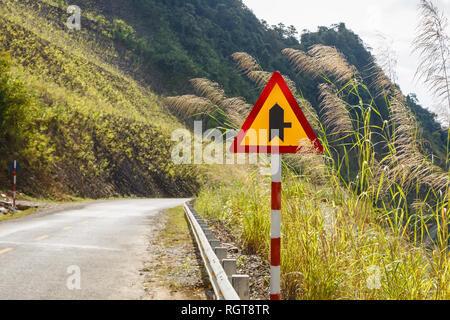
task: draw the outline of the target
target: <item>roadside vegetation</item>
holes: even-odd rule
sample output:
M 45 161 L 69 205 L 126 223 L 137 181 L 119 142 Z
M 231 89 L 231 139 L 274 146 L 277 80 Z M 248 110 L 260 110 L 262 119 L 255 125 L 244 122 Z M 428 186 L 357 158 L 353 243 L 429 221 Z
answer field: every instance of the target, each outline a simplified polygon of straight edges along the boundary
M 319 110 L 317 88 L 314 79 L 295 71 L 280 50 L 287 47 L 304 50 L 315 44 L 331 45 L 339 48 L 353 65 L 366 74 L 364 69 L 371 57 L 357 36 L 342 24 L 319 28 L 318 32 L 303 31 L 300 44 L 294 27 L 281 24 L 272 26 L 258 19 L 239 1 L 202 1 L 177 3 L 153 0 L 99 1 L 81 0 L 76 3 L 82 8 L 82 30 L 67 30 L 66 25 L 68 0 L 5 0 L 0 7 L 0 44 L 6 66 L 2 69 L 3 84 L 10 92 L 21 89 L 14 96 L 23 99 L 9 102 L 8 111 L 2 112 L 2 134 L 0 138 L 0 150 L 5 156 L 0 159 L 0 187 L 5 190 L 10 189 L 9 163 L 16 158 L 22 166 L 19 190 L 27 194 L 45 198 L 66 199 L 74 197 L 101 198 L 123 196 L 191 196 L 197 192 L 203 180 L 197 166 L 174 166 L 169 157 L 173 144 L 169 137 L 173 129 L 192 125 L 192 118 L 173 117 L 159 95 L 185 94 L 192 86 L 187 79 L 206 77 L 221 84 L 230 95 L 244 97 L 223 102 L 248 110 L 252 106 L 244 101 L 256 99 L 259 88 L 238 73 L 231 54 L 238 49 L 254 55 L 258 54 L 259 63 L 268 70 L 278 69 L 293 80 L 314 109 Z M 430 113 L 409 99 L 407 105 L 415 110 L 431 152 L 436 155 L 436 163 L 443 159 L 446 137 Z M 208 128 L 218 126 L 226 117 L 217 110 L 210 116 L 199 116 Z
M 317 104 L 309 103 L 297 89 L 297 83 L 284 76 L 324 147 L 324 155 L 285 155 L 283 181 L 282 212 L 282 250 L 281 254 L 282 294 L 284 299 L 450 299 L 449 198 L 448 144 L 444 144 L 445 151 L 438 157 L 424 147 L 420 124 L 409 106 L 411 102 L 416 104 L 411 96 L 405 97 L 399 88 L 374 61 L 367 68 L 372 71 L 366 76 L 347 60 L 346 56 L 333 47 L 317 45 L 306 51 L 290 48 L 282 52 L 296 70 L 312 78 L 318 89 Z M 196 209 L 206 216 L 218 218 L 231 228 L 239 231 L 242 241 L 248 250 L 258 253 L 269 260 L 270 230 L 270 177 L 262 176 L 260 167 L 255 166 L 220 182 L 214 183 L 202 190 L 196 202 Z M 210 115 L 219 112 L 225 116 L 224 128 L 238 128 L 247 111 L 231 104 L 218 84 L 198 79 L 192 81 L 197 94 L 208 102 L 203 112 Z M 233 55 L 239 71 L 260 88 L 264 86 L 272 72 L 265 72 L 253 56 L 240 52 Z M 173 108 L 192 115 L 199 111 L 192 109 L 192 102 L 200 97 L 186 95 L 180 104 L 179 96 L 165 100 Z M 448 77 L 436 75 L 435 79 L 442 79 L 441 87 L 448 85 Z M 445 103 L 450 92 L 438 92 Z M 446 142 L 450 133 L 448 127 L 443 130 Z M 421 1 L 422 8 L 429 6 L 430 1 Z M 423 10 L 423 14 L 434 15 L 433 10 Z M 433 68 L 438 73 L 446 68 Z M 427 37 L 426 32 L 418 36 Z M 437 15 L 425 21 L 436 19 Z
M 38 210 L 35 208 L 29 208 L 31 209 L 27 209 L 13 215 L 13 214 L 0 215 L 0 221 L 10 220 L 15 219 L 21 218 L 28 215 L 35 213 Z
M 145 276 L 146 280 L 146 286 L 150 289 L 151 299 L 178 300 L 176 299 L 193 300 L 203 300 L 208 299 L 211 295 L 212 289 L 210 288 L 209 279 L 201 260 L 198 254 L 195 242 L 191 236 L 189 225 L 185 217 L 183 207 L 176 207 L 161 213 L 153 219 L 157 220 L 152 225 L 152 233 L 157 233 L 156 237 L 152 238 L 149 248 L 150 259 L 146 261 L 144 267 L 141 271 Z
M 0 150 L 3 155 L 0 161 L 0 183 L 3 189 L 9 189 L 10 183 L 8 168 L 13 159 L 17 159 L 21 167 L 19 184 L 20 192 L 46 198 L 66 199 L 70 196 L 97 198 L 124 196 L 175 196 L 192 195 L 198 187 L 195 168 L 178 167 L 171 162 L 170 156 L 173 145 L 170 135 L 172 129 L 183 126 L 175 118 L 161 109 L 160 98 L 146 86 L 119 69 L 116 65 L 121 61 L 123 52 L 116 51 L 114 39 L 93 35 L 95 21 L 85 20 L 85 27 L 79 34 L 65 30 L 66 11 L 50 1 L 3 1 L 0 12 L 0 46 L 4 52 L 0 57 L 1 123 Z
M 201 188 L 195 208 L 204 215 L 220 219 L 227 226 L 238 232 L 245 249 L 269 259 L 270 201 L 270 177 L 261 174 L 265 166 L 213 166 L 205 173 L 195 166 L 175 165 L 171 160 L 171 130 L 191 124 L 193 118 L 203 120 L 205 127 L 220 127 L 223 132 L 240 127 L 258 93 L 276 69 L 282 73 L 324 147 L 324 155 L 284 155 L 282 219 L 282 296 L 286 299 L 450 299 L 449 228 L 449 166 L 450 132 L 446 124 L 420 105 L 414 95 L 404 95 L 396 84 L 392 70 L 383 70 L 358 37 L 343 24 L 319 28 L 317 32 L 303 31 L 299 44 L 295 28 L 261 22 L 238 0 L 223 1 L 171 2 L 151 0 L 100 1 L 78 0 L 83 7 L 82 30 L 75 32 L 65 29 L 67 0 L 3 0 L 0 7 L 0 165 L 0 187 L 7 190 L 10 186 L 8 166 L 16 158 L 21 166 L 20 191 L 34 196 L 65 200 L 68 196 L 98 198 L 125 196 L 191 196 Z M 441 37 L 445 20 L 431 2 L 422 0 L 422 29 L 415 46 L 425 60 L 417 74 L 434 88 L 444 107 L 450 102 L 448 70 L 448 37 Z M 182 225 L 180 211 L 172 211 L 169 227 Z M 173 237 L 177 227 L 168 230 Z M 164 99 L 157 94 L 172 95 Z

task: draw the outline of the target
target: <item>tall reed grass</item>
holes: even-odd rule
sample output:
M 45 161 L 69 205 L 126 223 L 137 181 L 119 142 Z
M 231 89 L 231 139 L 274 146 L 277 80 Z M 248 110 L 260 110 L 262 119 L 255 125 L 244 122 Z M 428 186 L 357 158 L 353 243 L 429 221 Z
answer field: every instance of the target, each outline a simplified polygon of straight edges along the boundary
M 418 125 L 406 104 L 406 99 L 378 66 L 373 67 L 375 82 L 367 87 L 355 70 L 336 49 L 320 46 L 307 53 L 291 49 L 283 51 L 298 71 L 311 74 L 317 81 L 320 94 L 319 112 L 309 112 L 315 130 L 324 148 L 324 156 L 308 156 L 306 166 L 297 164 L 307 158 L 303 155 L 285 156 L 282 204 L 282 294 L 285 299 L 450 299 L 450 293 L 448 213 L 449 209 L 449 173 L 431 163 L 422 151 Z M 236 178 L 224 177 L 223 182 L 203 189 L 195 203 L 199 212 L 222 220 L 232 230 L 238 230 L 244 247 L 269 259 L 270 229 L 270 179 L 260 175 L 257 167 L 247 171 L 248 177 L 240 175 Z M 257 85 L 261 86 L 261 75 L 266 74 L 253 58 L 243 53 L 233 54 L 240 71 Z M 295 94 L 302 106 L 310 104 L 294 90 Z M 381 108 L 375 102 L 379 96 L 384 97 Z M 390 111 L 386 118 L 382 109 Z

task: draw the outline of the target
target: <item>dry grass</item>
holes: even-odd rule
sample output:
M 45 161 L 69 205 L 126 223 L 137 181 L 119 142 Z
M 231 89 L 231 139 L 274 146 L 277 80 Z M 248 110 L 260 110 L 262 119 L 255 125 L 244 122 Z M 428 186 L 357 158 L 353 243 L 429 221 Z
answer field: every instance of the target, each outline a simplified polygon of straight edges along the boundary
M 319 87 L 320 92 L 321 108 L 323 116 L 323 122 L 332 134 L 347 135 L 354 131 L 352 123 L 351 117 L 347 109 L 345 101 L 338 97 L 338 94 L 336 90 L 327 84 L 320 84 Z
M 307 179 L 299 179 L 287 170 L 283 178 L 282 235 L 281 265 L 282 271 L 282 299 L 448 299 L 450 294 L 449 286 L 450 276 L 446 263 L 449 258 L 447 251 L 436 250 L 427 254 L 421 249 L 415 248 L 403 237 L 392 233 L 380 223 L 378 212 L 369 202 L 328 181 L 328 188 L 309 183 Z M 249 172 L 247 176 L 231 179 L 212 188 L 206 189 L 200 194 L 196 203 L 196 208 L 200 213 L 218 218 L 229 227 L 240 233 L 241 239 L 248 249 L 269 259 L 270 233 L 269 179 L 261 177 Z M 374 270 L 377 270 L 378 284 L 373 282 Z
M 400 182 L 404 186 L 405 190 L 409 190 L 414 187 L 414 183 L 418 181 L 422 184 L 428 185 L 437 191 L 443 191 L 448 190 L 450 174 L 445 172 L 441 168 L 434 165 L 424 157 L 420 147 L 421 142 L 417 134 L 417 124 L 406 104 L 406 98 L 396 89 L 390 103 L 392 115 L 392 119 L 395 125 L 395 136 L 394 140 L 395 150 L 390 159 L 391 175 L 392 180 Z
M 237 97 L 228 98 L 219 84 L 204 78 L 195 78 L 190 81 L 198 95 L 185 95 L 165 98 L 164 102 L 175 114 L 184 119 L 205 114 L 209 114 L 211 117 L 215 113 L 219 113 L 227 118 L 225 125 L 231 128 L 240 128 L 249 112 L 251 106 L 245 102 L 243 98 Z
M 412 190 L 417 184 L 429 186 L 436 191 L 448 192 L 449 180 L 449 173 L 434 165 L 422 154 L 422 142 L 418 134 L 418 125 L 415 119 L 407 105 L 406 99 L 396 86 L 388 77 L 382 69 L 374 62 L 371 67 L 374 88 L 387 99 L 391 114 L 391 129 L 394 134 L 391 138 L 386 137 L 386 139 L 391 146 L 390 155 L 382 161 L 388 165 L 388 176 L 390 181 L 395 181 L 401 184 L 405 191 Z
M 420 19 L 418 27 L 418 33 L 414 43 L 414 51 L 418 52 L 421 58 L 420 63 L 417 69 L 416 76 L 424 81 L 428 86 L 430 90 L 438 99 L 440 104 L 445 104 L 448 106 L 442 109 L 444 115 L 442 118 L 449 126 L 450 122 L 450 38 L 447 33 L 448 25 L 448 18 L 429 0 L 420 0 Z
M 370 83 L 371 87 L 375 88 L 377 91 L 377 96 L 381 96 L 382 95 L 386 96 L 390 94 L 391 90 L 394 86 L 391 80 L 386 74 L 381 67 L 377 64 L 375 60 L 373 60 L 369 66 L 370 77 L 372 78 L 372 82 Z
M 281 51 L 290 61 L 292 65 L 293 65 L 297 72 L 303 72 L 311 74 L 314 77 L 319 77 L 321 73 L 320 67 L 316 63 L 313 57 L 309 56 L 303 51 L 290 48 L 287 48 Z
M 266 86 L 272 75 L 271 72 L 264 71 L 262 67 L 258 64 L 255 58 L 248 54 L 244 52 L 237 52 L 231 55 L 235 61 L 238 71 L 245 75 L 259 87 L 262 88 Z M 295 82 L 291 80 L 288 76 L 283 75 L 283 77 L 290 90 L 294 93 L 294 96 L 297 91 Z
M 232 56 L 235 61 L 236 62 L 238 71 L 246 75 L 250 72 L 255 71 L 262 71 L 261 67 L 258 63 L 255 58 L 248 54 L 244 52 L 237 52 L 232 54 Z
M 302 51 L 289 48 L 283 50 L 282 52 L 290 61 L 296 69 L 298 71 L 309 73 L 315 78 L 323 76 L 328 77 L 332 76 L 337 83 L 345 83 L 349 81 L 353 78 L 358 75 L 356 68 L 348 63 L 344 56 L 336 48 L 322 45 L 315 45 L 306 53 Z
M 243 98 L 237 97 L 227 98 L 223 90 L 218 83 L 213 82 L 208 79 L 202 78 L 191 79 L 191 84 L 192 84 L 197 93 L 216 104 L 219 109 L 229 118 L 233 126 L 237 128 L 241 126 L 251 107 L 250 105 L 245 102 Z
M 264 71 L 260 65 L 257 62 L 255 58 L 248 54 L 243 52 L 235 52 L 232 56 L 236 62 L 237 69 L 251 80 L 258 87 L 262 89 L 266 86 L 272 75 L 271 72 Z M 317 131 L 320 129 L 318 123 L 318 115 L 313 107 L 297 90 L 295 82 L 291 80 L 288 76 L 283 75 L 283 78 L 296 99 L 301 107 L 308 121 L 313 127 Z
M 216 104 L 218 104 L 225 99 L 225 94 L 223 90 L 219 84 L 204 78 L 196 78 L 190 80 L 190 81 L 196 92 L 200 95 Z
M 164 99 L 164 103 L 169 106 L 173 113 L 183 118 L 189 118 L 195 116 L 199 114 L 205 113 L 213 110 L 213 104 L 210 100 L 193 95 L 184 95 L 182 96 L 168 97 Z

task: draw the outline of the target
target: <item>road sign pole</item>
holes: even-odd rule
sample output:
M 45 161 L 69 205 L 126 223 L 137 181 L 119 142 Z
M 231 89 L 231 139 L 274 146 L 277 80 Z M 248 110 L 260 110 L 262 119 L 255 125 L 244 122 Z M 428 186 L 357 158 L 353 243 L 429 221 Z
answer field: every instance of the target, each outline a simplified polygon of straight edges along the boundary
M 303 148 L 299 141 L 308 140 L 317 153 L 323 153 L 323 148 L 314 132 L 300 108 L 297 101 L 280 73 L 275 71 L 248 116 L 230 147 L 230 151 L 236 153 L 266 153 L 271 154 L 272 179 L 271 184 L 271 242 L 270 249 L 271 271 L 270 300 L 281 300 L 280 274 L 281 220 L 281 154 L 286 153 L 296 153 L 311 152 L 311 148 Z M 256 145 L 253 138 L 255 131 L 258 135 Z
M 16 210 L 16 180 L 17 166 L 17 162 L 18 161 L 14 160 L 13 169 L 13 210 Z
M 277 154 L 273 153 L 271 156 L 271 165 L 272 171 L 271 180 L 271 270 L 270 293 L 270 300 L 281 300 L 280 289 L 280 254 L 281 222 L 281 154 Z

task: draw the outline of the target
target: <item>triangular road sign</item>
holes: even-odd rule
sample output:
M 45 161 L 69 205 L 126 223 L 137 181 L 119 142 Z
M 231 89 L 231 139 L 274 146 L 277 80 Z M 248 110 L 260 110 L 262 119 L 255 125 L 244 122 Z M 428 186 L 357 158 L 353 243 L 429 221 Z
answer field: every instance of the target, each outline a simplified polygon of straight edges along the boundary
M 278 71 L 274 73 L 254 106 L 230 148 L 230 152 L 239 153 L 283 153 L 312 152 L 323 153 L 323 148 L 304 115 L 292 93 L 288 87 L 282 76 Z

